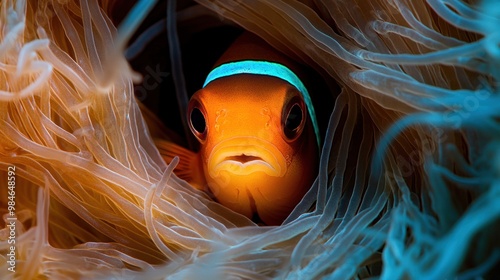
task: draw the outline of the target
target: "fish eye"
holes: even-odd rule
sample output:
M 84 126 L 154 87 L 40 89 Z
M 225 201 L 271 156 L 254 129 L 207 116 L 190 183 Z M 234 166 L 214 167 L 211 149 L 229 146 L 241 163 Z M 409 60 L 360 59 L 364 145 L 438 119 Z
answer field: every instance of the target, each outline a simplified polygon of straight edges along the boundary
M 305 117 L 304 113 L 303 104 L 298 102 L 293 102 L 291 106 L 287 107 L 289 108 L 283 120 L 283 130 L 284 134 L 288 140 L 293 140 L 299 136 L 302 130 Z
M 193 107 L 190 113 L 190 126 L 191 130 L 196 137 L 200 140 L 205 140 L 206 136 L 206 132 L 207 128 L 206 121 L 205 117 L 202 111 L 197 107 Z

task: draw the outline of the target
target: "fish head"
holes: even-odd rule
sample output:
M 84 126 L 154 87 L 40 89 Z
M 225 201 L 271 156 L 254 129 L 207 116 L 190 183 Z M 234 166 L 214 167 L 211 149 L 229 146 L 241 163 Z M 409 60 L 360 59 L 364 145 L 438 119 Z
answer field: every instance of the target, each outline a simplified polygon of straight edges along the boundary
M 292 85 L 275 77 L 260 75 L 240 74 L 213 81 L 192 96 L 188 109 L 189 127 L 200 143 L 200 156 L 208 188 L 218 201 L 225 206 L 250 218 L 257 216 L 267 224 L 279 224 L 300 200 L 309 188 L 316 174 L 318 153 L 315 136 L 307 111 L 306 105 L 299 91 Z

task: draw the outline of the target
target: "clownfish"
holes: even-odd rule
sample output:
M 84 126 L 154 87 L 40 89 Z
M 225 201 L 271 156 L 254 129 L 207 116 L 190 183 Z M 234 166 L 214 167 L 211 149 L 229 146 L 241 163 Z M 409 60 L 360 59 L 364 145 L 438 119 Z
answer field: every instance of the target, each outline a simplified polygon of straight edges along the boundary
M 244 33 L 230 46 L 217 62 L 207 77 L 202 88 L 190 98 L 187 113 L 188 126 L 200 144 L 199 152 L 195 153 L 170 142 L 157 140 L 156 144 L 164 160 L 168 163 L 176 156 L 180 156 L 180 162 L 174 171 L 178 177 L 187 181 L 197 188 L 210 193 L 216 201 L 236 212 L 269 225 L 279 225 L 288 215 L 309 189 L 316 176 L 319 152 L 319 129 L 308 91 L 297 74 L 299 69 L 290 59 L 278 52 L 261 39 L 250 33 Z

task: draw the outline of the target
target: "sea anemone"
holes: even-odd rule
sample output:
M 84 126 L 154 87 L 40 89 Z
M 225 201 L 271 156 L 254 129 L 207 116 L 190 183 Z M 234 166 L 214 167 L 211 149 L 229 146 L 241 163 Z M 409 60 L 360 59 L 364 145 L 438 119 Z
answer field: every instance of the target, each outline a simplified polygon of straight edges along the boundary
M 499 189 L 500 139 L 498 83 L 500 75 L 500 9 L 494 0 L 475 3 L 460 0 L 298 1 L 293 0 L 267 1 L 198 0 L 179 9 L 180 24 L 210 17 L 210 24 L 232 24 L 254 33 L 285 54 L 315 70 L 333 89 L 319 94 L 335 98 L 322 149 L 318 177 L 305 196 L 281 226 L 261 226 L 221 205 L 172 174 L 178 160 L 166 166 L 154 144 L 153 137 L 169 137 L 154 116 L 135 99 L 133 83 L 141 79 L 128 65 L 124 55 L 128 40 L 154 5 L 153 1 L 139 1 L 116 29 L 109 15 L 118 4 L 104 0 L 5 0 L 0 3 L 0 207 L 0 275 L 2 279 L 134 278 L 147 279 L 235 278 L 252 279 L 282 278 L 299 279 L 319 278 L 340 279 L 379 277 L 385 279 L 430 279 L 492 275 L 500 260 L 500 194 Z M 179 63 L 172 63 L 179 93 L 183 88 Z M 169 37 L 173 54 L 180 51 L 175 33 Z M 165 20 L 172 26 L 172 15 Z

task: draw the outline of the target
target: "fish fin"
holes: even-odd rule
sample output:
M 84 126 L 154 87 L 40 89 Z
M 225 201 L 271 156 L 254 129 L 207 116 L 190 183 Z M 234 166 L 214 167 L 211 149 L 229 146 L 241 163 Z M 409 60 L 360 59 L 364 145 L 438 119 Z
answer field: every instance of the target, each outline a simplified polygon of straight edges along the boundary
M 179 156 L 179 162 L 175 169 L 174 168 L 174 173 L 181 179 L 185 180 L 198 189 L 205 185 L 204 182 L 203 171 L 200 164 L 200 160 L 198 154 L 176 144 L 169 141 L 159 139 L 155 139 L 154 142 L 160 153 L 162 157 L 167 164 L 170 164 L 174 157 Z

